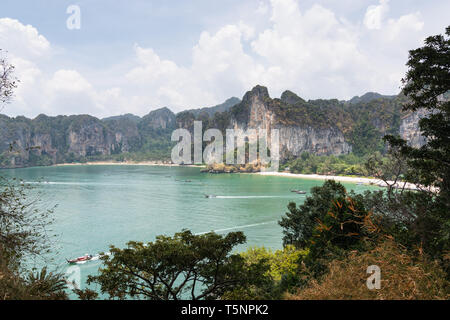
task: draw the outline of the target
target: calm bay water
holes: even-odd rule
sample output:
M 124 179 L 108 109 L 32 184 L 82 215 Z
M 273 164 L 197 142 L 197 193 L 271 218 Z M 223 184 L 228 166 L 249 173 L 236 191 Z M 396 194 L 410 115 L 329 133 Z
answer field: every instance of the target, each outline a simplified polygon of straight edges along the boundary
M 144 166 L 110 166 L 106 165 L 90 166 L 74 166 L 47 167 L 1 170 L 0 175 L 8 177 L 16 177 L 33 184 L 36 190 L 41 192 L 42 204 L 48 208 L 58 205 L 54 212 L 55 222 L 51 229 L 58 235 L 57 252 L 54 258 L 54 263 L 62 272 L 68 267 L 64 259 L 107 251 L 111 244 L 122 247 L 130 240 L 143 241 L 153 241 L 158 234 L 171 235 L 186 228 L 198 233 L 213 231 L 220 233 L 235 231 L 243 231 L 247 237 L 247 243 L 238 250 L 242 250 L 250 246 L 263 246 L 274 249 L 282 248 L 282 231 L 277 222 L 286 211 L 287 204 L 291 201 L 302 203 L 307 195 L 299 195 L 290 192 L 291 188 L 309 191 L 312 186 L 323 185 L 323 181 L 316 180 L 243 174 L 227 174 L 217 175 L 200 173 L 200 168 Z M 92 261 L 80 266 L 82 284 L 89 273 L 94 275 L 100 265 L 100 261 Z M 345 183 L 346 188 L 362 191 L 371 187 Z M 217 198 L 205 198 L 205 194 L 215 194 Z

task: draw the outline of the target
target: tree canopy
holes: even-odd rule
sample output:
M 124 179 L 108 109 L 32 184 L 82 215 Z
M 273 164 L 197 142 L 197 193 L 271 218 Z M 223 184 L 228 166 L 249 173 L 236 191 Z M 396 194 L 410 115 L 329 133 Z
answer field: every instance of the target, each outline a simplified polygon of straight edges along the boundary
M 141 242 L 129 242 L 127 249 L 111 248 L 111 256 L 103 257 L 105 267 L 100 269 L 100 274 L 89 278 L 88 282 L 100 284 L 102 292 L 108 294 L 111 298 L 126 299 L 131 298 L 157 300 L 169 300 L 190 299 L 194 300 L 207 299 L 217 299 L 226 291 L 243 287 L 250 283 L 258 283 L 268 268 L 263 262 L 248 265 L 241 255 L 231 253 L 234 247 L 245 242 L 246 238 L 242 232 L 233 232 L 223 236 L 213 233 L 195 235 L 186 230 L 172 236 L 158 236 L 155 241 L 145 244 Z
M 13 97 L 14 90 L 17 86 L 18 80 L 14 75 L 14 71 L 15 67 L 8 62 L 6 55 L 2 49 L 0 49 L 0 112 L 4 108 L 3 104 L 10 102 Z
M 401 151 L 408 159 L 413 171 L 408 179 L 426 186 L 433 186 L 439 188 L 443 197 L 450 199 L 450 67 L 450 25 L 446 30 L 446 35 L 439 35 L 428 37 L 423 47 L 410 51 L 409 59 L 407 63 L 408 69 L 406 76 L 403 80 L 404 86 L 403 92 L 409 100 L 404 106 L 404 110 L 412 112 L 420 110 L 424 110 L 426 114 L 419 122 L 419 127 L 423 136 L 427 138 L 427 142 L 422 148 L 415 148 L 408 146 L 406 141 L 392 136 L 386 136 L 387 141 L 392 145 L 401 147 Z

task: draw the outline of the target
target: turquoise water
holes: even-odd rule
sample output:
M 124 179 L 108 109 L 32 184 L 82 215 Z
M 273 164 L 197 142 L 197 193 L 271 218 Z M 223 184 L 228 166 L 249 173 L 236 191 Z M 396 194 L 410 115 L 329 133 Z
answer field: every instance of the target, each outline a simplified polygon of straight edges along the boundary
M 110 166 L 106 165 L 90 166 L 74 166 L 47 167 L 1 170 L 0 175 L 19 178 L 32 184 L 36 190 L 41 192 L 42 205 L 48 208 L 57 205 L 54 213 L 55 221 L 51 229 L 59 236 L 56 245 L 58 251 L 54 257 L 54 263 L 62 272 L 68 267 L 64 259 L 107 251 L 111 244 L 122 247 L 130 240 L 143 241 L 153 241 L 158 234 L 171 235 L 185 228 L 197 233 L 212 231 L 223 233 L 234 231 L 243 231 L 247 237 L 247 244 L 237 249 L 242 250 L 250 246 L 263 246 L 274 249 L 282 248 L 282 231 L 277 222 L 286 211 L 287 204 L 291 201 L 302 203 L 307 195 L 299 195 L 290 192 L 291 188 L 309 191 L 311 187 L 324 184 L 321 180 L 304 179 L 246 174 L 225 174 L 217 175 L 200 173 L 200 168 L 143 166 Z M 82 284 L 89 274 L 95 274 L 100 265 L 100 261 L 92 261 L 80 266 Z M 345 183 L 346 188 L 362 191 L 371 187 Z M 215 194 L 217 198 L 205 198 L 204 194 Z

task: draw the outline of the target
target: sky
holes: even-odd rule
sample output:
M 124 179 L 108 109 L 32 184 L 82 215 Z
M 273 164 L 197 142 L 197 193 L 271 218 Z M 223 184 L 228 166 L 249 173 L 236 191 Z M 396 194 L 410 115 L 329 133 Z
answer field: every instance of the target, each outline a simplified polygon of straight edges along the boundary
M 444 0 L 223 0 L 173 0 L 169 1 L 137 0 L 90 0 L 78 1 L 56 0 L 1 0 L 0 13 L 0 48 L 3 54 L 15 67 L 16 76 L 20 81 L 13 101 L 1 111 L 10 116 L 24 115 L 31 118 L 43 113 L 48 115 L 89 114 L 99 117 L 130 113 L 142 116 L 157 108 L 168 107 L 175 112 L 187 109 L 216 105 L 233 96 L 240 98 L 256 84 L 267 86 L 272 97 L 279 97 L 284 90 L 292 90 L 304 99 L 333 98 L 346 100 L 369 91 L 390 95 L 399 93 L 409 50 L 420 47 L 427 36 L 444 33 L 450 21 L 450 1 Z

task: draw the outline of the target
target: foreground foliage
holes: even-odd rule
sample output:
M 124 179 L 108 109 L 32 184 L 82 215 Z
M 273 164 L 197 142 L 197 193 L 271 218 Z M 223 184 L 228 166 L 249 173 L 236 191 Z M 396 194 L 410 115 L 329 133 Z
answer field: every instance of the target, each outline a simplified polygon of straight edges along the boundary
M 57 300 L 62 299 L 67 299 L 66 288 L 66 282 L 62 274 L 48 271 L 46 266 L 39 270 L 30 269 L 33 260 L 43 261 L 53 247 L 51 234 L 47 227 L 52 223 L 51 210 L 43 210 L 38 204 L 40 199 L 30 195 L 30 187 L 15 180 L 0 179 L 0 299 L 4 300 L 43 299 Z
M 89 277 L 88 283 L 100 283 L 102 293 L 106 293 L 112 298 L 124 299 L 131 298 L 143 298 L 152 300 L 205 299 L 217 299 L 226 291 L 243 287 L 252 284 L 260 284 L 266 279 L 263 275 L 267 270 L 266 264 L 260 263 L 246 264 L 242 255 L 230 253 L 234 247 L 245 242 L 246 238 L 241 232 L 234 232 L 223 236 L 212 233 L 201 235 L 195 235 L 187 230 L 176 234 L 172 237 L 158 236 L 156 241 L 145 244 L 138 242 L 130 242 L 126 249 L 111 247 L 111 256 L 104 256 L 105 267 L 100 269 L 100 275 Z
M 308 254 L 308 251 L 298 250 L 293 246 L 287 246 L 280 250 L 273 251 L 264 247 L 256 247 L 250 248 L 246 251 L 240 254 L 245 260 L 246 265 L 256 264 L 262 266 L 262 270 L 267 270 L 261 276 L 261 281 L 257 283 L 250 283 L 246 286 L 238 288 L 225 292 L 220 299 L 231 300 L 249 300 L 272 299 L 281 299 L 285 292 L 304 279 L 305 275 L 298 271 L 304 267 L 299 264 L 302 258 Z
M 419 123 L 427 142 L 421 149 L 412 148 L 396 136 L 385 137 L 390 145 L 388 157 L 371 157 L 364 167 L 367 172 L 389 183 L 387 190 L 367 192 L 362 196 L 348 191 L 339 183 L 327 180 L 323 186 L 313 188 L 310 195 L 302 205 L 289 204 L 289 211 L 281 220 L 284 249 L 273 252 L 263 248 L 253 248 L 242 254 L 233 253 L 233 249 L 246 241 L 242 232 L 233 232 L 223 236 L 212 233 L 196 235 L 186 230 L 171 237 L 158 236 L 153 243 L 129 242 L 126 249 L 111 247 L 111 255 L 103 256 L 104 265 L 99 275 L 89 277 L 88 283 L 99 283 L 102 292 L 114 299 L 150 299 L 154 300 L 203 299 L 277 299 L 284 295 L 290 299 L 449 299 L 450 187 L 450 122 L 448 93 L 450 89 L 449 27 L 446 31 L 447 36 L 435 36 L 427 39 L 424 47 L 411 51 L 404 91 L 409 101 L 404 110 L 415 111 L 421 108 L 429 111 Z M 20 185 L 3 183 L 0 195 L 0 299 L 66 299 L 64 280 L 61 275 L 47 272 L 46 268 L 31 273 L 23 268 L 25 257 L 39 254 L 48 249 L 43 231 L 48 224 L 47 215 L 38 210 L 33 210 L 34 204 Z M 295 170 L 318 170 L 329 172 L 331 158 L 319 159 L 320 166 L 315 164 L 317 158 L 304 155 L 291 164 Z M 367 266 L 376 265 L 381 269 L 382 282 L 379 291 L 366 288 Z M 360 153 L 378 150 L 377 132 L 369 125 L 370 130 L 363 135 L 362 143 L 357 146 Z M 77 292 L 82 299 L 92 299 L 98 297 L 96 293 L 88 289 Z M 402 181 L 416 183 L 419 189 L 412 191 L 401 186 Z M 275 111 L 292 113 L 276 100 L 273 105 Z M 363 134 L 362 127 L 354 126 L 347 134 Z M 394 115 L 390 120 L 393 128 L 398 122 Z M 327 106 L 327 102 L 315 101 L 318 105 Z
M 369 158 L 365 166 L 368 173 L 386 182 L 387 190 L 367 192 L 362 196 L 344 195 L 346 189 L 328 181 L 321 187 L 314 189 L 311 197 L 297 209 L 296 204 L 290 204 L 289 211 L 279 224 L 284 228 L 284 243 L 291 243 L 300 248 L 310 249 L 304 260 L 312 274 L 306 285 L 299 285 L 298 293 L 287 297 L 297 299 L 449 299 L 450 201 L 450 67 L 450 27 L 447 27 L 445 36 L 437 35 L 426 39 L 425 46 L 410 52 L 404 90 L 407 100 L 404 106 L 404 112 L 426 111 L 418 124 L 427 142 L 420 148 L 413 148 L 400 138 L 391 135 L 384 138 L 389 144 L 389 153 L 385 160 L 376 155 Z M 381 290 L 370 291 L 365 285 L 365 268 L 370 265 L 379 265 L 382 274 Z M 414 191 L 405 188 L 407 182 L 417 185 Z
M 406 159 L 410 169 L 405 174 L 405 180 L 421 186 L 421 195 L 415 199 L 406 199 L 420 209 L 425 205 L 428 210 L 428 214 L 418 215 L 417 220 L 425 220 L 422 226 L 430 231 L 433 236 L 421 237 L 419 245 L 423 245 L 429 254 L 441 260 L 450 275 L 450 264 L 446 257 L 450 251 L 450 66 L 450 25 L 446 30 L 445 35 L 428 36 L 423 47 L 411 51 L 407 64 L 409 68 L 404 81 L 404 92 L 410 100 L 404 106 L 404 110 L 411 112 L 421 110 L 425 111 L 425 116 L 419 121 L 419 126 L 423 135 L 427 140 L 426 144 L 420 148 L 414 148 L 408 145 L 407 142 L 393 136 L 387 136 L 386 140 L 394 147 L 399 149 L 400 154 Z
M 286 294 L 285 299 L 302 300 L 351 300 L 355 299 L 362 300 L 374 299 L 387 300 L 432 299 L 450 299 L 450 287 L 444 272 L 438 263 L 429 261 L 423 256 L 412 257 L 403 247 L 390 240 L 386 240 L 370 251 L 353 251 L 344 260 L 334 260 L 329 263 L 328 268 L 329 272 L 321 279 L 313 279 L 307 287 L 293 294 Z M 381 271 L 381 288 L 369 290 L 366 283 L 368 277 L 367 266 L 377 265 Z

